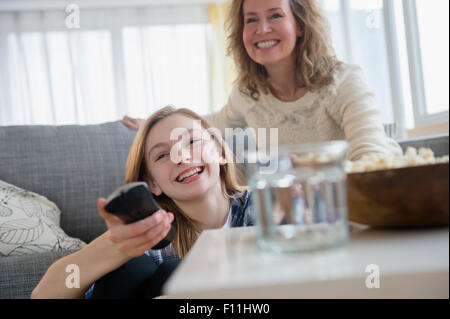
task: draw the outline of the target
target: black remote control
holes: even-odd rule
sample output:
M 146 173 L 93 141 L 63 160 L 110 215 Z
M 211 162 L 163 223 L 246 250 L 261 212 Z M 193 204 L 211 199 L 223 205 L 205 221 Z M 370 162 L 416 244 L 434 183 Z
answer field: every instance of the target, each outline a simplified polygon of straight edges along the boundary
M 161 209 L 154 199 L 146 183 L 144 182 L 135 182 L 123 185 L 118 188 L 108 197 L 104 206 L 106 211 L 117 216 L 127 224 L 132 223 L 145 218 L 151 215 Z M 164 239 L 163 239 L 155 246 L 151 249 L 162 249 L 171 243 L 174 238 L 174 232 L 172 228 Z

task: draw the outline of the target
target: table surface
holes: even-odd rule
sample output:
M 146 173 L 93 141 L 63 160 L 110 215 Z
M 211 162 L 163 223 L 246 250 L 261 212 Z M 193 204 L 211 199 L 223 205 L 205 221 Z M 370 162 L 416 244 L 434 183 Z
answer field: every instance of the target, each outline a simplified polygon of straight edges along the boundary
M 449 227 L 407 230 L 378 230 L 352 223 L 348 244 L 338 248 L 311 252 L 285 253 L 286 254 L 264 252 L 256 244 L 256 227 L 247 227 L 204 231 L 188 254 L 170 278 L 163 289 L 168 298 L 356 298 L 449 298 Z M 378 287 L 368 288 L 367 283 L 375 274 L 374 268 L 379 275 Z

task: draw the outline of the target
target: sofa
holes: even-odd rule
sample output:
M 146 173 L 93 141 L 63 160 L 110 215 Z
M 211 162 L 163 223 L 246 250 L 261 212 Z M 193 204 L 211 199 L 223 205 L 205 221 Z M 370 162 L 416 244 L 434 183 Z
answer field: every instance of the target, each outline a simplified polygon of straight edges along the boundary
M 124 126 L 121 121 L 93 125 L 41 126 L 8 126 L 0 127 L 0 180 L 43 196 L 57 205 L 60 211 L 60 226 L 67 236 L 80 239 L 87 244 L 106 230 L 105 223 L 98 213 L 96 206 L 96 198 L 107 196 L 124 181 L 124 169 L 128 152 L 136 132 Z M 0 298 L 29 298 L 32 291 L 48 268 L 56 260 L 75 251 L 70 249 L 32 253 L 16 256 L 0 256 Z M 421 147 L 429 147 L 434 150 L 436 156 L 448 155 L 449 134 L 419 139 L 400 141 L 403 150 L 408 146 Z
M 0 127 L 0 180 L 44 196 L 56 204 L 61 211 L 60 226 L 68 236 L 81 239 L 84 243 L 88 243 L 106 230 L 104 220 L 100 217 L 96 207 L 96 198 L 107 196 L 124 181 L 124 169 L 128 152 L 136 132 L 126 127 L 119 122 L 81 126 L 76 125 L 62 126 L 18 126 Z M 0 298 L 29 298 L 32 291 L 49 266 L 58 259 L 73 252 L 69 250 L 62 250 L 16 256 L 0 257 Z

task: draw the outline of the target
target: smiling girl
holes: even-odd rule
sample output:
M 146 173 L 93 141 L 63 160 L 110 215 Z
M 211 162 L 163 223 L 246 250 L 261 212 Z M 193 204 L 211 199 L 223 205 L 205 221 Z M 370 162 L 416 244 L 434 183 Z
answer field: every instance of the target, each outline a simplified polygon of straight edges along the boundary
M 235 169 L 233 156 L 229 148 L 204 119 L 190 110 L 167 107 L 160 110 L 145 122 L 138 132 L 130 152 L 127 164 L 126 177 L 126 182 L 147 181 L 153 194 L 162 208 L 175 214 L 174 228 L 177 235 L 174 242 L 175 249 L 179 256 L 183 257 L 191 247 L 197 236 L 202 230 L 207 229 L 221 228 L 227 220 L 233 221 L 231 214 L 232 199 L 240 199 L 244 194 L 248 195 L 247 188 L 238 184 Z M 177 128 L 189 133 L 188 139 L 182 139 L 179 144 L 169 138 Z M 201 130 L 194 124 L 200 121 L 201 125 Z M 210 152 L 215 149 L 219 145 L 219 152 Z M 190 144 L 190 150 L 186 151 L 186 144 Z M 180 156 L 172 156 L 175 152 Z M 184 147 L 184 152 L 179 152 Z
M 233 155 L 216 131 L 212 130 L 206 121 L 190 110 L 165 107 L 158 111 L 141 125 L 130 150 L 126 166 L 125 183 L 142 181 L 147 183 L 156 200 L 162 209 L 151 216 L 131 224 L 124 224 L 118 218 L 104 211 L 105 198 L 98 199 L 98 207 L 100 214 L 106 221 L 108 231 L 94 240 L 78 252 L 60 259 L 51 266 L 32 293 L 33 298 L 75 298 L 84 296 L 88 298 L 152 298 L 161 294 L 161 288 L 179 262 L 188 252 L 203 230 L 254 225 L 254 219 L 251 206 L 250 192 L 246 188 L 237 184 L 236 179 Z M 67 289 L 64 284 L 67 276 L 65 269 L 70 264 L 77 264 L 80 269 L 80 289 Z M 158 250 L 151 249 L 168 234 L 171 222 L 175 232 L 174 242 L 165 248 Z M 177 138 L 173 138 L 173 132 L 180 129 L 187 133 Z

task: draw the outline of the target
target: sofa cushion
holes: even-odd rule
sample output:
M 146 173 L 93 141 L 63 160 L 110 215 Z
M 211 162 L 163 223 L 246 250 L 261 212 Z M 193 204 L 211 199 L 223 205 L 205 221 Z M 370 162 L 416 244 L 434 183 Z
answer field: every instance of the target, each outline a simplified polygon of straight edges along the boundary
M 116 122 L 94 125 L 42 126 L 12 126 L 0 127 L 0 179 L 9 183 L 44 196 L 56 204 L 61 210 L 61 227 L 69 236 L 79 238 L 87 243 L 105 231 L 106 227 L 104 220 L 99 216 L 96 206 L 96 198 L 108 196 L 113 190 L 124 182 L 124 172 L 127 155 L 136 132 L 124 126 L 121 122 Z
M 79 250 L 86 244 L 79 239 L 68 237 L 59 226 L 60 220 L 60 211 L 56 205 L 44 197 L 4 182 L 0 180 L 0 256 L 16 256 L 40 253 L 48 251 L 69 250 Z

